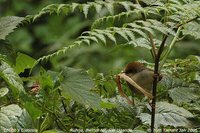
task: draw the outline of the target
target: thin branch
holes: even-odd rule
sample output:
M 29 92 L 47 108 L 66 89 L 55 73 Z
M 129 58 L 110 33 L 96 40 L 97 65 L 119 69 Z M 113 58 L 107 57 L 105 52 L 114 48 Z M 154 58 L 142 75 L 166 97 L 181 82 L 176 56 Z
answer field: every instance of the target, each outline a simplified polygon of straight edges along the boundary
M 178 28 L 184 25 L 185 24 L 186 24 L 199 18 L 199 16 L 196 17 L 191 19 L 186 21 L 186 22 L 179 24 L 176 25 L 177 29 Z
M 163 57 L 163 59 L 161 61 L 159 69 L 160 71 L 163 66 L 167 58 L 171 52 L 172 49 L 177 40 L 180 33 L 182 27 L 179 27 L 177 31 L 175 36 L 174 37 L 167 50 Z M 160 58 L 160 57 L 159 56 L 159 58 Z
M 61 97 L 61 102 L 65 113 L 67 114 L 66 104 L 65 103 L 62 96 L 61 91 L 62 90 L 58 89 L 59 96 Z
M 157 56 L 156 48 L 155 44 L 153 40 L 152 34 L 148 31 L 148 33 L 147 31 L 148 35 L 152 48 L 152 56 L 155 61 L 156 54 Z M 144 21 L 146 21 L 146 18 L 144 13 L 141 13 Z M 138 0 L 136 0 L 136 4 L 140 4 Z
M 160 47 L 158 51 L 158 53 L 155 59 L 154 74 L 153 87 L 152 96 L 153 94 L 152 105 L 151 122 L 151 133 L 154 133 L 155 115 L 155 110 L 156 102 L 156 98 L 157 86 L 159 75 L 159 65 L 160 57 L 163 51 L 165 44 L 165 43 L 167 39 L 168 35 L 165 35 L 161 43 Z
M 157 55 L 155 43 L 154 43 L 152 35 L 149 31 L 148 34 L 152 48 L 153 57 L 155 60 L 156 55 Z

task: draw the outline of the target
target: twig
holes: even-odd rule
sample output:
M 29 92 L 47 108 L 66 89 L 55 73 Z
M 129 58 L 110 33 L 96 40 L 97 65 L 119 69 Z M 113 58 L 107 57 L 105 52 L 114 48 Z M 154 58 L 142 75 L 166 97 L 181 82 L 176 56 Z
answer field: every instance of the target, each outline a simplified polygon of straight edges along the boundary
M 162 42 L 161 43 L 160 47 L 158 51 L 158 53 L 155 59 L 154 74 L 153 87 L 152 96 L 153 94 L 152 105 L 151 122 L 151 133 L 154 133 L 155 115 L 155 110 L 156 102 L 156 98 L 157 86 L 159 75 L 159 65 L 160 57 L 163 51 L 165 44 L 165 43 L 167 39 L 168 35 L 165 35 Z
M 147 31 L 148 35 L 152 48 L 152 56 L 155 61 L 156 54 L 157 56 L 156 48 L 155 44 L 153 40 L 152 34 L 148 31 L 148 33 Z M 142 16 L 144 21 L 146 21 L 146 17 L 144 13 L 141 13 Z M 136 0 L 136 4 L 140 4 L 138 0 Z
M 174 37 L 167 50 L 164 56 L 163 55 L 163 59 L 161 61 L 159 69 L 160 71 L 163 66 L 167 58 L 171 52 L 172 49 L 177 40 L 180 33 L 182 27 L 179 27 L 177 31 L 175 36 Z
M 185 24 L 189 23 L 190 22 L 199 18 L 199 16 L 196 16 L 196 17 L 186 21 L 186 22 L 176 25 L 177 29 L 178 28 L 184 25 Z

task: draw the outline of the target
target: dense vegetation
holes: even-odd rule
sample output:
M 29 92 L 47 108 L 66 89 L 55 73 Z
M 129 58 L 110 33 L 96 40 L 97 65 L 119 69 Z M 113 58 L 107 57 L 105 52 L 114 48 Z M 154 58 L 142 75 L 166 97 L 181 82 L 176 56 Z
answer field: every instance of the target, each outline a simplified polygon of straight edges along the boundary
M 149 131 L 152 124 L 152 114 L 155 114 L 154 132 L 200 132 L 200 59 L 199 55 L 200 51 L 200 1 L 196 0 L 139 0 L 133 1 L 125 0 L 67 1 L 58 2 L 49 0 L 48 2 L 44 1 L 0 0 L 0 101 L 0 132 L 28 132 L 49 133 L 72 132 L 128 132 L 141 133 Z M 147 98 L 139 96 L 134 97 L 136 105 L 130 105 L 118 92 L 115 81 L 115 75 L 121 72 L 125 65 L 132 61 L 138 61 L 143 63 L 149 68 L 153 69 L 156 74 L 161 73 L 163 76 L 162 80 L 158 83 L 153 84 L 154 92 L 156 102 L 155 113 L 149 104 Z M 131 98 L 131 93 L 124 81 L 123 88 L 127 95 Z

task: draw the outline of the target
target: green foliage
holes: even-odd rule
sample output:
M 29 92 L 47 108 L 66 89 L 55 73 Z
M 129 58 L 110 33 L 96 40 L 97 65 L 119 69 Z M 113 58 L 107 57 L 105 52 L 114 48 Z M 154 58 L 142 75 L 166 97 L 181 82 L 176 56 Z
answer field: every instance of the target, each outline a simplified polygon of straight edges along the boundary
M 1 108 L 0 115 L 0 131 L 3 132 L 10 132 L 12 129 L 16 131 L 16 129 L 29 129 L 33 127 L 31 121 L 31 119 L 29 115 L 25 110 L 20 108 L 19 106 L 15 104 L 12 104 Z
M 4 87 L 0 89 L 0 98 L 6 95 L 9 91 L 9 89 L 5 87 Z
M 34 66 L 36 62 L 36 60 L 29 56 L 22 53 L 18 53 L 17 56 L 16 61 L 15 70 L 18 74 L 22 72 L 24 72 L 24 70 L 30 68 L 34 67 Z
M 100 100 L 99 96 L 94 93 L 90 92 L 91 89 L 94 88 L 94 84 L 87 74 L 88 73 L 81 71 L 83 70 L 72 69 L 74 68 L 66 68 L 68 67 L 64 68 L 62 74 L 64 79 L 63 80 L 61 84 L 62 89 L 62 93 L 66 98 L 70 97 L 76 101 L 84 105 L 87 105 L 95 108 L 100 109 Z
M 0 75 L 5 81 L 8 85 L 11 90 L 12 88 L 12 91 L 14 95 L 19 95 L 17 94 L 22 93 L 26 92 L 24 90 L 23 83 L 20 77 L 15 73 L 13 69 L 10 65 L 3 61 L 1 61 L 0 71 Z
M 186 34 L 192 30 L 188 30 L 187 22 L 190 22 L 189 24 L 198 26 L 195 21 L 193 22 L 189 21 L 197 19 L 200 14 L 199 11 L 200 7 L 200 3 L 197 1 L 188 3 L 186 2 L 177 2 L 171 1 L 168 3 L 163 1 L 156 3 L 154 7 L 146 6 L 148 7 L 141 7 L 140 5 L 131 3 L 128 1 L 120 2 L 116 1 L 116 2 L 111 1 L 105 2 L 101 1 L 98 1 L 85 4 L 81 4 L 75 3 L 71 4 L 56 4 L 50 5 L 44 8 L 36 15 L 31 16 L 27 16 L 27 21 L 34 20 L 40 17 L 44 14 L 60 13 L 65 14 L 72 12 L 78 7 L 84 14 L 87 17 L 89 11 L 92 11 L 91 7 L 95 7 L 99 13 L 101 8 L 97 9 L 95 5 L 106 5 L 111 13 L 113 14 L 112 8 L 118 5 L 122 5 L 126 9 L 132 9 L 115 15 L 109 16 L 100 17 L 100 18 L 93 22 L 91 31 L 84 32 L 75 42 L 68 47 L 65 47 L 55 53 L 43 57 L 38 60 L 39 61 L 53 57 L 58 56 L 61 54 L 66 53 L 66 51 L 75 46 L 80 46 L 80 44 L 87 44 L 89 45 L 93 43 L 102 43 L 107 44 L 108 39 L 112 41 L 116 44 L 117 41 L 120 44 L 129 44 L 134 46 L 138 46 L 150 49 L 149 45 L 152 44 L 152 40 L 149 40 L 149 34 L 156 36 L 156 33 L 159 34 L 158 32 L 166 35 L 170 35 L 174 36 L 177 26 L 183 26 L 183 32 L 185 36 L 189 34 L 197 38 L 199 32 L 195 31 L 191 33 Z M 155 42 L 156 45 L 160 45 L 161 39 L 160 41 L 160 36 Z M 121 20 L 124 23 L 120 25 L 116 25 L 117 22 L 118 24 Z M 125 40 L 119 42 L 119 36 Z M 166 12 L 166 15 L 162 15 L 163 12 Z M 144 16 L 146 20 L 142 20 Z M 98 25 L 103 25 L 103 27 Z M 158 17 L 151 17 L 156 16 Z
M 24 19 L 23 17 L 11 16 L 7 17 L 4 17 L 0 19 L 0 39 L 1 39 L 5 40 L 6 36 L 11 33 L 13 32 L 13 31 L 19 23 L 21 23 Z
M 12 45 L 7 42 L 3 40 L 0 40 L 1 49 L 0 50 L 0 55 L 1 55 L 0 59 L 5 61 L 10 64 L 14 64 L 15 63 L 16 53 L 12 46 Z
M 47 4 L 54 2 L 34 2 L 19 4 L 12 0 L 10 7 L 16 7 L 9 13 L 6 9 L 7 2 L 1 2 L 5 7 L 0 10 L 7 14 L 11 14 L 16 11 L 16 14 L 24 17 L 2 17 L 0 20 L 0 43 L 1 47 L 0 52 L 0 104 L 1 108 L 0 115 L 0 133 L 5 129 L 33 129 L 37 129 L 39 133 L 52 133 L 68 132 L 72 129 L 80 129 L 84 131 L 87 129 L 132 129 L 132 132 L 146 132 L 151 122 L 151 107 L 147 103 L 147 99 L 139 96 L 134 97 L 136 103 L 134 106 L 127 103 L 126 99 L 119 95 L 115 83 L 115 77 L 127 63 L 138 59 L 150 68 L 153 69 L 155 60 L 154 56 L 150 57 L 150 53 L 154 54 L 161 49 L 161 45 L 165 45 L 161 58 L 160 67 L 163 78 L 159 83 L 157 91 L 156 117 L 155 126 L 157 128 L 169 129 L 174 128 L 195 128 L 199 126 L 200 120 L 200 95 L 199 91 L 200 87 L 200 65 L 199 48 L 200 31 L 199 33 L 200 2 L 196 0 L 139 0 L 134 2 L 129 0 L 98 0 L 89 2 L 84 0 L 80 2 L 74 1 L 66 1 L 61 4 Z M 173 58 L 169 60 L 171 53 L 177 54 L 174 48 L 179 49 L 181 58 Z M 131 92 L 122 80 L 122 85 L 126 94 L 131 98 Z M 189 47 L 195 46 L 198 55 L 191 49 L 183 49 L 182 45 Z M 7 37 L 17 27 L 20 29 L 7 38 Z M 30 8 L 28 11 L 23 10 L 23 6 Z M 33 13 L 37 8 L 42 9 L 37 13 Z M 180 47 L 176 47 L 177 41 Z M 189 57 L 185 50 L 191 55 Z M 31 71 L 24 71 L 29 68 Z M 167 41 L 163 40 L 167 36 Z M 193 45 L 190 45 L 192 40 Z
M 191 114 L 191 113 L 183 108 L 177 106 L 173 104 L 170 104 L 166 102 L 158 102 L 157 105 L 156 109 L 155 122 L 155 127 L 158 128 L 161 126 L 169 126 L 178 127 L 180 126 L 185 127 L 189 127 L 191 123 L 190 122 L 187 118 L 195 117 Z M 141 113 L 138 117 L 141 119 L 144 124 L 149 124 L 150 126 L 151 115 L 147 113 Z M 150 108 L 149 109 L 150 111 Z
M 176 87 L 178 88 L 174 88 L 170 90 L 169 91 L 169 95 L 174 101 L 175 102 L 179 104 L 182 103 L 188 103 L 192 101 L 198 100 L 199 97 L 198 92 L 199 94 L 198 90 L 199 91 L 197 88 L 187 87 Z

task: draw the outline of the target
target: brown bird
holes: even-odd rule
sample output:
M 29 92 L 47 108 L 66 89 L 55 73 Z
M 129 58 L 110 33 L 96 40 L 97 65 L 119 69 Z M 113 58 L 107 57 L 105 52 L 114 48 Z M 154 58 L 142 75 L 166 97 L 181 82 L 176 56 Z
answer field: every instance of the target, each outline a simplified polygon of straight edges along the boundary
M 125 68 L 124 73 L 134 81 L 141 87 L 147 91 L 147 92 L 151 93 L 151 91 L 153 80 L 154 72 L 150 69 L 146 68 L 142 63 L 138 62 L 132 62 L 128 64 L 127 64 Z M 141 92 L 129 83 L 127 81 L 127 83 L 129 87 L 134 93 L 138 94 L 142 94 Z
M 134 100 L 132 101 L 131 101 L 124 92 L 121 85 L 120 78 L 123 78 L 127 83 L 133 94 L 140 95 L 144 94 L 146 96 L 150 99 L 149 100 L 153 98 L 152 93 L 151 95 L 151 90 L 154 78 L 154 74 L 153 70 L 150 69 L 145 67 L 142 63 L 134 61 L 126 65 L 124 71 L 116 76 L 116 81 L 120 95 L 126 98 L 129 104 L 134 104 Z M 159 81 L 161 80 L 162 76 L 159 76 Z

